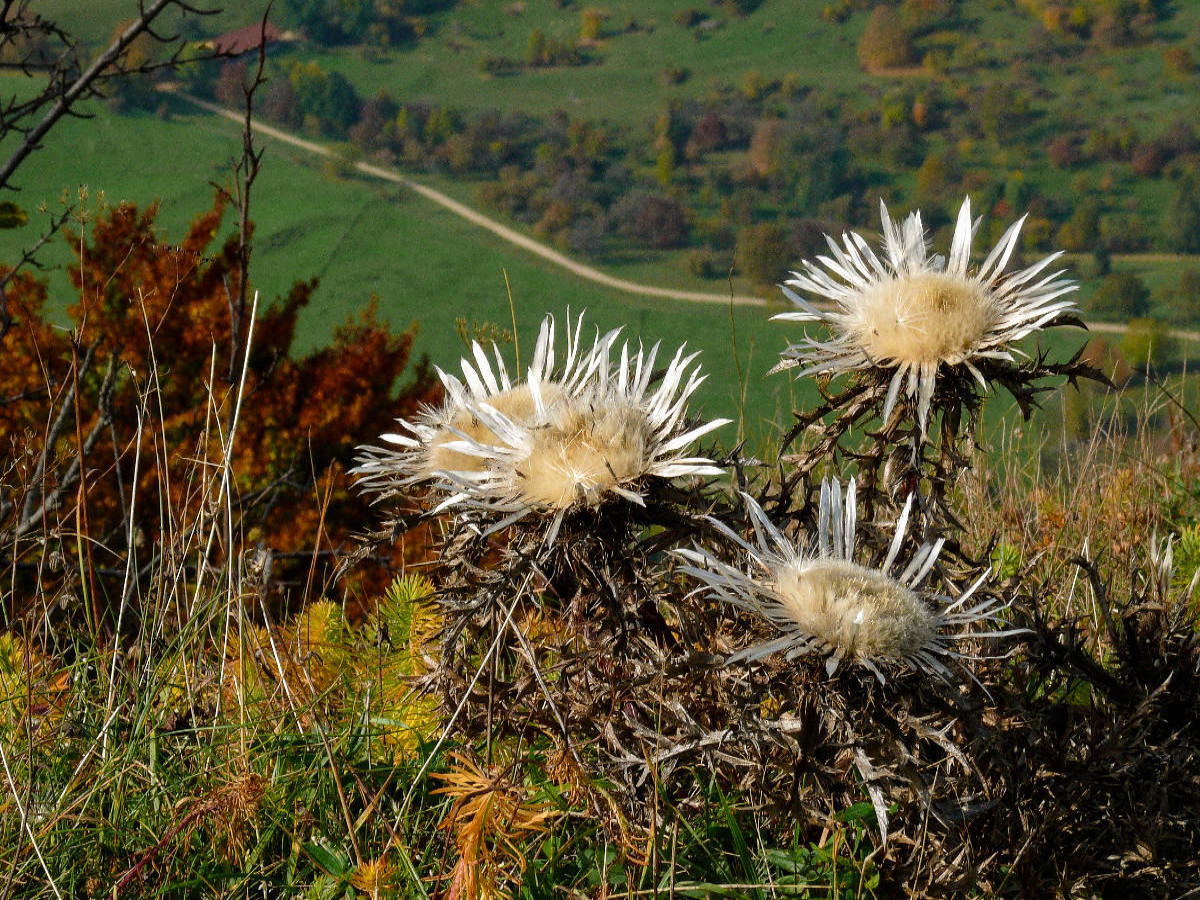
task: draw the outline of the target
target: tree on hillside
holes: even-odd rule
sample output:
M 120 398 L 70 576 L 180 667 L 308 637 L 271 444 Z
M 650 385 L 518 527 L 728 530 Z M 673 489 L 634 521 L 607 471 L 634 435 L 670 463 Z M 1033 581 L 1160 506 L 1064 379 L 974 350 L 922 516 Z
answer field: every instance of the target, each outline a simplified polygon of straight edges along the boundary
M 899 16 L 904 26 L 911 32 L 917 32 L 929 29 L 948 26 L 948 21 L 954 17 L 957 11 L 957 0 L 904 0 L 899 7 Z
M 1100 286 L 1084 305 L 1087 312 L 1099 318 L 1118 321 L 1124 321 L 1146 316 L 1150 308 L 1150 296 L 1148 288 L 1135 274 L 1125 271 L 1113 271 L 1104 277 Z
M 720 0 L 719 5 L 723 7 L 735 15 L 740 16 L 747 16 L 756 10 L 760 5 L 763 0 Z
M 310 121 L 321 131 L 344 137 L 353 123 L 359 119 L 362 101 L 352 83 L 338 71 L 327 72 L 314 62 L 293 64 L 289 72 L 289 77 L 295 96 L 297 105 L 305 120 Z
M 1100 205 L 1094 197 L 1088 195 L 1078 203 L 1069 220 L 1058 229 L 1055 240 L 1063 250 L 1070 252 L 1087 252 L 1096 246 L 1099 240 Z
M 743 227 L 738 235 L 736 254 L 738 266 L 742 273 L 756 285 L 761 286 L 776 284 L 784 278 L 790 266 L 794 264 L 794 254 L 787 229 L 777 223 L 763 223 Z
M 1161 299 L 1170 310 L 1171 320 L 1178 324 L 1194 327 L 1200 326 L 1200 269 L 1191 267 L 1184 269 L 1176 286 L 1167 289 Z
M 1171 249 L 1176 252 L 1189 254 L 1200 253 L 1200 174 L 1193 170 L 1187 170 L 1176 182 L 1167 213 L 1164 227 Z
M 1000 141 L 1012 140 L 1013 131 L 1028 120 L 1029 108 L 1029 98 L 1023 90 L 1015 85 L 1003 82 L 996 82 L 989 85 L 984 89 L 978 105 L 979 125 L 984 134 L 993 140 Z
M 754 173 L 761 177 L 765 177 L 771 174 L 776 166 L 782 145 L 783 127 L 782 121 L 776 118 L 763 118 L 756 125 L 750 142 L 749 161 Z
M 664 195 L 645 195 L 637 205 L 634 228 L 637 235 L 643 243 L 656 249 L 667 249 L 682 246 L 687 240 L 687 218 L 684 209 L 675 198 Z
M 938 208 L 946 205 L 951 193 L 957 191 L 959 175 L 955 155 L 950 151 L 932 151 L 927 154 L 916 175 L 917 185 L 917 200 L 923 207 Z
M 915 51 L 910 34 L 903 24 L 895 9 L 889 6 L 879 5 L 872 12 L 857 46 L 857 53 L 860 64 L 868 70 L 882 70 L 911 64 L 915 58 Z
M 600 38 L 606 15 L 603 11 L 590 7 L 581 11 L 581 19 L 580 40 L 586 42 L 595 41 Z
M 144 110 L 151 109 L 162 101 L 156 89 L 152 76 L 155 70 L 154 63 L 158 47 L 156 39 L 147 31 L 141 31 L 127 46 L 123 65 L 130 71 L 124 77 L 114 80 L 107 89 L 109 106 L 117 110 L 139 109 Z M 136 26 L 136 20 L 125 20 L 114 29 L 110 38 L 110 46 L 120 41 L 123 34 Z
M 1169 370 L 1177 366 L 1180 358 L 1180 344 L 1165 324 L 1154 319 L 1142 317 L 1129 322 L 1129 329 L 1121 343 L 1120 350 L 1130 366 L 1137 370 L 1151 368 L 1155 370 Z
M 685 156 L 689 159 L 695 159 L 708 152 L 719 149 L 726 143 L 728 136 L 726 127 L 720 116 L 715 112 L 710 110 L 700 117 L 693 128 L 685 146 Z

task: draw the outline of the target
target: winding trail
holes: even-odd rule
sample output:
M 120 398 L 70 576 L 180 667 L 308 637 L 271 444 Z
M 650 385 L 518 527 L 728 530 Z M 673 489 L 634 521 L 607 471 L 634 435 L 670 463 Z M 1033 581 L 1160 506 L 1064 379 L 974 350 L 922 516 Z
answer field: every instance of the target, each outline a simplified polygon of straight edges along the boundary
M 1121 334 L 1127 333 L 1130 327 L 1126 324 L 1092 321 L 1087 321 L 1087 326 L 1090 332 Z M 1169 329 L 1168 333 L 1177 339 L 1200 342 L 1200 331 L 1175 329 Z
M 510 243 L 546 260 L 580 277 L 598 284 L 639 296 L 712 304 L 765 307 L 768 301 L 758 296 L 678 290 L 635 282 L 614 276 L 570 258 L 435 189 L 404 176 L 394 170 L 359 161 L 353 165 L 362 174 L 402 186 Z M 336 158 L 335 152 L 325 145 L 302 138 L 256 120 L 253 126 L 256 132 L 324 158 Z M 174 95 L 212 113 L 240 124 L 244 122 L 244 114 L 179 91 L 171 91 Z M 1089 330 L 1099 333 L 1124 334 L 1130 330 L 1128 324 L 1091 321 L 1087 323 Z M 1168 332 L 1177 339 L 1200 342 L 1200 331 L 1172 329 Z
M 613 276 L 572 259 L 452 198 L 444 193 L 408 178 L 393 170 L 360 161 L 355 164 L 355 169 L 363 174 L 400 185 L 445 208 L 460 217 L 493 233 L 504 240 L 594 283 L 640 296 L 714 304 L 765 307 L 768 301 L 758 296 L 686 291 L 642 284 Z M 336 154 L 328 147 L 256 121 L 254 131 L 322 157 L 335 158 Z M 173 92 L 179 97 L 215 114 L 239 123 L 244 122 L 244 114 L 181 92 Z

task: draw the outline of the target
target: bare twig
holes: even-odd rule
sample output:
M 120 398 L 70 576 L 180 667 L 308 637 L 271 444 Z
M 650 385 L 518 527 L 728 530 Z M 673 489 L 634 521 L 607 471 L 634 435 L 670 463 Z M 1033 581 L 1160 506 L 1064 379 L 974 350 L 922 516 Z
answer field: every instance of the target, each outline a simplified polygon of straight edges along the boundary
M 21 518 L 16 527 L 16 537 L 24 536 L 40 524 L 48 513 L 58 508 L 67 494 L 79 484 L 82 470 L 80 461 L 88 456 L 106 429 L 112 417 L 111 400 L 119 370 L 117 357 L 113 354 L 110 358 L 98 400 L 99 416 L 86 435 L 81 437 L 79 452 L 53 491 L 47 496 L 36 488 L 44 479 L 49 454 L 75 408 L 76 384 L 69 386 L 58 416 L 45 443 L 35 471 L 35 482 L 23 508 Z M 95 348 L 90 348 L 80 367 L 85 372 Z M 43 498 L 41 504 L 37 502 L 39 497 Z
M 7 289 L 15 276 L 28 264 L 40 267 L 36 260 L 36 255 L 40 250 L 61 228 L 74 211 L 74 207 L 69 206 L 60 213 L 51 217 L 47 228 L 39 237 L 36 243 L 22 253 L 21 259 L 0 277 L 0 341 L 4 338 L 15 322 L 9 309 Z
M 251 190 L 260 170 L 264 150 L 256 150 L 253 138 L 253 105 L 255 92 L 265 82 L 264 73 L 266 53 L 266 30 L 271 4 L 267 5 L 260 26 L 258 61 L 254 76 L 243 88 L 245 102 L 242 141 L 242 156 L 233 164 L 236 195 L 234 199 L 238 214 L 238 279 L 236 297 L 230 296 L 231 340 L 228 379 L 232 384 L 239 377 L 236 369 L 245 323 L 249 284 L 249 267 L 251 252 L 250 227 Z
M 11 178 L 28 156 L 41 146 L 42 139 L 71 109 L 74 103 L 91 92 L 102 77 L 114 73 L 128 75 L 133 71 L 120 66 L 120 62 L 136 39 L 145 32 L 158 40 L 162 40 L 151 28 L 154 21 L 167 9 L 173 8 L 199 15 L 209 12 L 193 6 L 184 0 L 155 0 L 148 6 L 144 7 L 132 24 L 115 39 L 113 43 L 96 58 L 88 68 L 68 83 L 56 84 L 53 76 L 48 91 L 56 92 L 57 96 L 50 109 L 36 126 L 30 129 L 0 170 L 0 188 L 9 187 Z M 6 130 L 16 130 L 9 119 Z

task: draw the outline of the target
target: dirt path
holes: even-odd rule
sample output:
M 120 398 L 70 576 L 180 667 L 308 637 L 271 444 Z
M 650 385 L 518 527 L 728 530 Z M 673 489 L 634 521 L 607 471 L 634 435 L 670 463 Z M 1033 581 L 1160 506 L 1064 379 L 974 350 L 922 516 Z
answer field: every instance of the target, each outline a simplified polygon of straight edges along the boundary
M 1105 333 L 1124 334 L 1129 331 L 1129 326 L 1125 324 L 1090 321 L 1086 323 L 1091 332 Z M 1176 339 L 1200 342 L 1200 331 L 1170 329 L 1168 333 Z
M 612 276 L 593 267 L 578 262 L 436 190 L 406 177 L 393 170 L 359 161 L 354 167 L 361 173 L 405 187 L 461 217 L 493 233 L 506 241 L 592 282 L 640 296 L 666 299 L 727 305 L 732 301 L 734 305 L 766 307 L 766 300 L 756 296 L 686 291 L 643 284 Z M 260 122 L 254 122 L 255 131 L 295 147 L 326 158 L 335 158 L 336 154 L 329 147 L 297 136 Z M 245 121 L 243 114 L 187 94 L 176 92 L 178 96 L 208 111 L 238 123 Z M 1089 322 L 1088 327 L 1093 332 L 1119 334 L 1128 333 L 1128 325 L 1119 323 Z M 1170 334 L 1179 339 L 1200 342 L 1200 331 L 1172 330 Z M 1170 254 L 1160 254 L 1165 258 L 1175 258 Z
M 578 262 L 432 188 L 412 180 L 393 170 L 359 161 L 355 166 L 356 170 L 366 175 L 403 186 L 503 239 L 583 278 L 601 285 L 645 297 L 729 305 L 731 301 L 730 294 L 687 291 L 641 284 L 607 274 L 593 267 Z M 308 152 L 327 158 L 335 158 L 335 153 L 324 145 L 304 139 L 260 122 L 254 122 L 255 131 Z M 183 93 L 175 94 L 206 110 L 236 122 L 244 122 L 243 114 Z M 766 299 L 748 295 L 732 295 L 732 303 L 741 306 L 766 306 Z

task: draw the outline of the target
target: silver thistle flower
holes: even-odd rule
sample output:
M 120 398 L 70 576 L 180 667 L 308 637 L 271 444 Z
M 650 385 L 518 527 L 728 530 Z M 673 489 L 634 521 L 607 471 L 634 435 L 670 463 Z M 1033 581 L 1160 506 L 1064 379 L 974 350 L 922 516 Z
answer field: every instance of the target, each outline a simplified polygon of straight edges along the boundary
M 707 458 L 683 456 L 679 451 L 730 420 L 722 419 L 687 427 L 687 401 L 705 378 L 693 364 L 698 354 L 679 348 L 656 387 L 650 387 L 659 346 L 633 352 L 625 342 L 615 367 L 612 358 L 619 330 L 596 336 L 589 351 L 581 350 L 582 315 L 567 332 L 566 358 L 560 371 L 555 368 L 555 322 L 549 315 L 542 324 L 525 382 L 513 383 L 496 348 L 495 366 L 477 342 L 472 348 L 473 360 L 462 360 L 464 383 L 438 369 L 448 397 L 440 409 L 424 409 L 415 422 L 399 420 L 404 433 L 385 434 L 382 439 L 398 448 L 366 448 L 356 471 L 365 487 L 372 490 L 400 489 L 428 480 L 445 495 L 437 509 L 501 514 L 490 530 L 505 527 L 533 512 L 554 515 L 550 541 L 567 509 L 598 505 L 615 497 L 642 505 L 644 479 L 719 474 L 723 471 Z
M 822 483 L 816 547 L 807 549 L 794 545 L 768 518 L 751 496 L 743 494 L 756 540 L 751 545 L 718 520 L 710 520 L 722 534 L 746 552 L 746 570 L 724 563 L 700 548 L 672 551 L 690 563 L 680 569 L 701 581 L 711 596 L 766 620 L 781 636 L 734 653 L 726 662 L 752 661 L 783 651 L 789 660 L 808 653 L 826 654 L 826 670 L 831 676 L 843 660 L 861 665 L 885 682 L 884 669 L 898 667 L 924 671 L 950 681 L 952 676 L 947 661 L 965 657 L 953 645 L 957 639 L 1000 636 L 1013 633 L 980 628 L 997 620 L 1005 605 L 992 598 L 972 604 L 972 598 L 990 573 L 985 573 L 955 599 L 921 590 L 943 546 L 944 538 L 921 546 L 898 574 L 894 574 L 912 507 L 911 495 L 901 514 L 886 557 L 879 569 L 855 561 L 856 485 L 851 479 L 844 499 L 837 479 Z
M 929 254 L 919 210 L 897 225 L 881 201 L 884 260 L 855 232 L 845 234 L 841 245 L 826 235 L 831 255 L 803 262 L 803 272 L 794 272 L 782 289 L 801 311 L 779 314 L 774 319 L 822 323 L 831 330 L 829 340 L 804 339 L 787 347 L 774 371 L 802 365 L 802 374 L 838 374 L 869 369 L 894 370 L 882 414 L 887 422 L 902 390 L 915 403 L 920 427 L 924 433 L 940 367 L 964 366 L 986 391 L 987 383 L 975 362 L 981 359 L 1013 361 L 1014 344 L 1074 307 L 1074 301 L 1060 298 L 1078 287 L 1060 271 L 1042 274 L 1062 253 L 1055 253 L 1028 267 L 1012 273 L 1003 272 L 1016 247 L 1025 216 L 1011 226 L 977 269 L 970 267 L 971 245 L 980 220 L 972 220 L 969 197 L 960 208 L 948 258 Z M 819 309 L 790 288 L 834 302 L 833 310 Z

